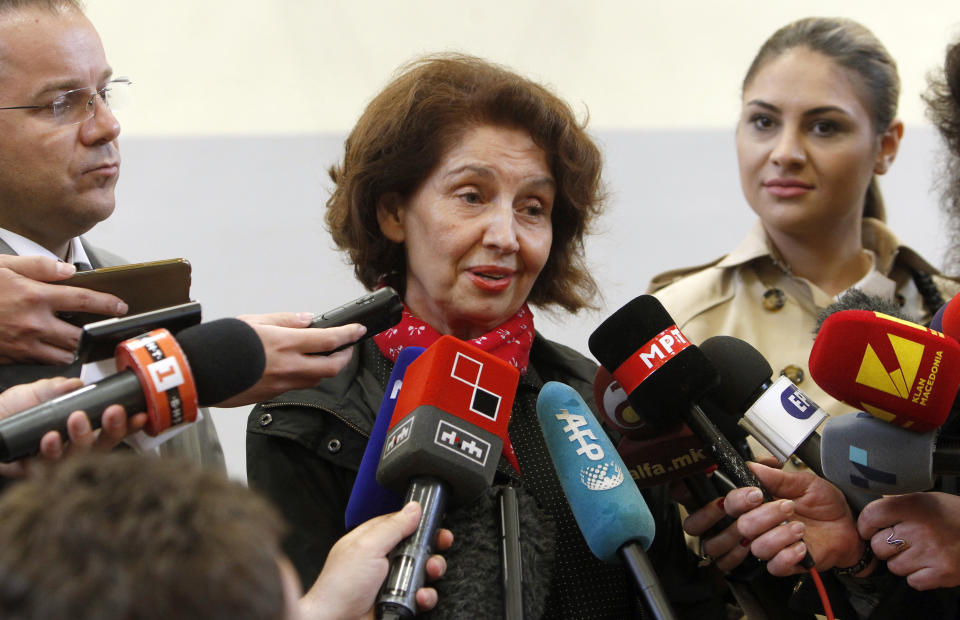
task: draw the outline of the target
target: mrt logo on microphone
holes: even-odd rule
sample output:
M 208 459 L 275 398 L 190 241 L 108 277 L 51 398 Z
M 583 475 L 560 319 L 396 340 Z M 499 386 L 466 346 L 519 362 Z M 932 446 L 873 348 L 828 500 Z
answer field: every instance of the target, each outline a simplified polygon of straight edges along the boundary
M 623 362 L 612 374 L 627 393 L 631 392 L 652 374 L 690 345 L 676 325 L 672 325 L 656 335 Z

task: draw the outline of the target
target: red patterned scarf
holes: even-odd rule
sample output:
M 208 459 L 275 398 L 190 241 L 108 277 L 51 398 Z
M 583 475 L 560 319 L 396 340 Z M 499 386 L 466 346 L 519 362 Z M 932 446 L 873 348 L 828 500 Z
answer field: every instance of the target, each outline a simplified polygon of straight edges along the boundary
M 535 333 L 532 313 L 525 303 L 513 316 L 487 334 L 466 342 L 511 364 L 519 370 L 521 374 L 525 373 L 529 364 L 529 356 Z M 395 326 L 373 337 L 383 355 L 395 363 L 402 348 L 410 346 L 428 347 L 440 338 L 441 334 L 419 318 L 413 316 L 405 306 L 401 322 Z

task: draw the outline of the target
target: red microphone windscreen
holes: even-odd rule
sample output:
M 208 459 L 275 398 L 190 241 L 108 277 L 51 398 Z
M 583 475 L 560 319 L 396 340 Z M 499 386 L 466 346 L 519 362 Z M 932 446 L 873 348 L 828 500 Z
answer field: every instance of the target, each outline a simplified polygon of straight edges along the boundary
M 937 331 L 880 313 L 861 310 L 848 310 L 834 313 L 825 320 L 814 342 L 809 361 L 810 373 L 815 382 L 830 395 L 854 407 L 862 409 L 881 419 L 918 432 L 930 431 L 942 425 L 950 411 L 960 385 L 960 344 Z
M 704 447 L 703 441 L 691 432 L 688 427 L 684 426 L 679 429 L 654 438 L 639 440 L 623 437 L 618 444 L 617 450 L 638 486 L 642 488 L 649 488 L 687 477 L 716 467 L 716 462 Z
M 634 439 L 645 439 L 653 437 L 654 433 L 647 428 L 643 420 L 636 412 L 629 401 L 628 396 L 619 383 L 605 367 L 598 366 L 593 385 L 595 402 L 604 424 L 611 426 L 619 432 Z
M 420 406 L 433 406 L 505 439 L 508 435 L 507 429 L 519 378 L 519 371 L 508 363 L 467 343 L 452 336 L 444 335 L 428 348 L 408 367 L 403 387 L 399 395 L 390 424 L 390 430 L 409 413 Z

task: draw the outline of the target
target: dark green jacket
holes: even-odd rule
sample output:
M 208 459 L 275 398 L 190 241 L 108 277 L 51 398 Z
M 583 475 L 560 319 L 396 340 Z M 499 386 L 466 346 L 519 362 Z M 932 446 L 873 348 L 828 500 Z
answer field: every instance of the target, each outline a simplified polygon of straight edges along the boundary
M 284 547 L 298 571 L 305 588 L 310 586 L 319 573 L 330 548 L 345 532 L 344 512 L 392 367 L 370 340 L 355 348 L 353 359 L 341 373 L 310 389 L 292 391 L 257 406 L 249 415 L 247 441 L 248 484 L 269 496 L 281 509 L 292 529 Z M 687 606 L 698 611 L 690 617 L 710 617 L 721 608 L 702 583 L 695 559 L 684 544 L 676 507 L 661 488 L 644 493 L 658 527 L 650 556 L 665 586 L 680 607 Z M 537 389 L 548 381 L 562 381 L 577 390 L 592 408 L 595 364 L 573 350 L 538 336 L 531 349 L 531 371 L 526 377 L 528 389 Z M 539 386 L 528 385 L 532 374 Z M 590 588 L 588 575 L 584 577 L 584 588 Z M 510 468 L 501 461 L 502 471 Z

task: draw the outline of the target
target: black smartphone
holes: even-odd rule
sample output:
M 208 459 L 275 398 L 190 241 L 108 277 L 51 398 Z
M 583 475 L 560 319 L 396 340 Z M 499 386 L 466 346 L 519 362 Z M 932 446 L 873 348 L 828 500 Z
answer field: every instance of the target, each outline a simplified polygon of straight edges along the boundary
M 392 287 L 384 287 L 321 314 L 315 316 L 309 326 L 313 328 L 324 328 L 335 327 L 355 323 L 362 324 L 368 329 L 361 340 L 379 333 L 399 323 L 402 317 L 403 304 L 397 292 Z M 334 351 L 326 352 L 319 354 L 328 354 L 350 346 L 354 343 L 341 346 Z
M 95 362 L 113 357 L 116 345 L 125 340 L 155 329 L 164 328 L 175 334 L 181 330 L 201 323 L 201 305 L 197 302 L 191 302 L 129 316 L 111 318 L 83 325 L 76 353 L 77 359 L 83 363 Z

